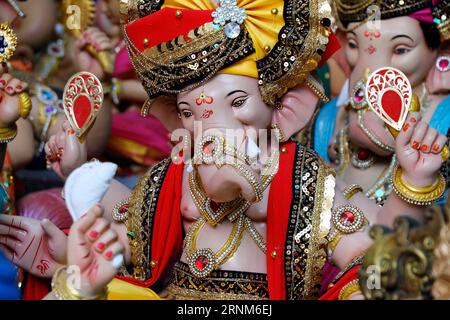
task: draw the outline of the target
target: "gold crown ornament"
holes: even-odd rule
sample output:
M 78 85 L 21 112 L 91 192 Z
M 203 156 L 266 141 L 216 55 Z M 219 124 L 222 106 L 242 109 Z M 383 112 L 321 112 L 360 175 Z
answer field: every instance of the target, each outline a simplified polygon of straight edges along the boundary
M 324 63 L 338 47 L 337 42 L 331 31 L 331 8 L 327 0 L 267 1 L 263 0 L 223 0 L 219 1 L 205 0 L 184 1 L 180 0 L 121 0 L 121 7 L 124 23 L 124 33 L 131 60 L 150 98 L 154 99 L 164 95 L 172 95 L 201 86 L 217 74 L 222 73 L 247 76 L 257 79 L 263 99 L 266 103 L 275 107 L 283 95 L 290 89 L 302 83 L 315 87 L 310 80 L 310 74 L 320 65 Z
M 353 0 L 333 0 L 331 2 L 334 16 L 338 24 L 341 29 L 346 29 L 349 23 L 355 22 L 359 22 L 363 23 L 375 17 L 379 13 L 381 19 L 388 19 L 407 15 L 426 8 L 428 7 L 432 8 L 432 0 Z

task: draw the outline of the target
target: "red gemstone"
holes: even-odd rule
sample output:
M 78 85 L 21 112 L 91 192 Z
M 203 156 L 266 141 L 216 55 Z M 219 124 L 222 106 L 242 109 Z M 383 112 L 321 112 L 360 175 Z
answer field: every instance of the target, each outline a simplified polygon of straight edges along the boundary
M 364 91 L 362 89 L 358 89 L 355 95 L 354 99 L 356 103 L 361 103 L 364 99 Z
M 439 61 L 439 65 L 441 69 L 447 69 L 450 65 L 450 59 L 442 59 Z
M 349 211 L 346 211 L 342 213 L 341 217 L 341 221 L 347 223 L 353 223 L 355 219 L 355 216 L 353 212 Z
M 370 154 L 368 150 L 366 149 L 360 149 L 357 154 L 357 156 L 359 160 L 364 161 L 368 159 Z
M 211 143 L 212 142 L 207 142 L 209 143 L 205 143 L 203 147 L 203 152 L 207 155 L 211 155 L 213 151 L 214 148 L 213 147 Z
M 118 212 L 119 210 L 119 213 L 123 214 L 127 212 L 129 208 L 129 205 L 127 204 L 123 204 L 125 205 L 120 206 Z
M 202 270 L 208 265 L 209 261 L 207 257 L 205 256 L 200 256 L 196 259 L 195 264 L 195 265 L 198 270 Z

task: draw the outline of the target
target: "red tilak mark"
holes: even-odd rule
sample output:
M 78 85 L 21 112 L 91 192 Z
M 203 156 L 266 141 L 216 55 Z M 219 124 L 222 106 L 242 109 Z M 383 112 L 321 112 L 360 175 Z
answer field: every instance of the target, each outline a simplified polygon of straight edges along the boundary
M 205 103 L 208 104 L 212 104 L 214 100 L 213 97 L 209 96 L 207 96 L 203 91 L 197 99 L 196 98 L 196 103 L 199 107 L 200 106 Z
M 374 36 L 375 38 L 379 38 L 381 37 L 381 33 L 377 31 L 373 32 L 374 31 L 366 31 L 364 34 L 364 35 L 366 38 L 370 38 L 370 40 L 373 40 Z
M 39 251 L 43 238 L 44 237 L 41 237 L 39 243 L 39 244 L 34 257 L 32 262 L 31 266 L 33 266 L 37 255 Z
M 44 275 L 45 275 L 47 270 L 49 269 L 49 261 L 43 259 L 42 261 L 41 259 L 39 266 L 38 264 L 37 268 L 43 276 Z
M 367 52 L 370 54 L 368 55 L 372 55 L 378 50 L 373 46 L 372 45 L 370 46 L 366 49 L 366 53 Z
M 201 119 L 208 119 L 214 114 L 213 110 L 204 110 L 203 115 L 202 113 Z

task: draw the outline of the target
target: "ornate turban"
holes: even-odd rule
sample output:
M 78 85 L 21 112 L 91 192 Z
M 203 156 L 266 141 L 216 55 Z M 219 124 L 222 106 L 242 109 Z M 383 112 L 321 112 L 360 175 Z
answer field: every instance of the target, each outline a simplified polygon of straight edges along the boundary
M 349 24 L 355 22 L 363 23 L 376 16 L 376 8 L 378 7 L 381 19 L 389 19 L 404 16 L 410 16 L 422 22 L 435 23 L 441 34 L 441 43 L 450 39 L 450 0 L 332 0 L 333 14 L 340 28 L 346 31 Z
M 290 89 L 302 83 L 312 84 L 310 73 L 327 60 L 339 46 L 331 32 L 331 8 L 326 0 L 191 0 L 122 0 L 121 11 L 124 17 L 124 31 L 130 58 L 150 98 L 153 99 L 163 95 L 170 95 L 198 87 L 219 73 L 242 75 L 257 78 L 262 96 L 266 103 L 275 106 L 280 98 Z

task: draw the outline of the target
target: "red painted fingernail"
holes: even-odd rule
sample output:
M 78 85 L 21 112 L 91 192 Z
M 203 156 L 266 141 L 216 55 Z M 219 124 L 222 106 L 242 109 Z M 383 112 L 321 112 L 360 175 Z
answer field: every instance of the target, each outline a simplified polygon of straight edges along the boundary
M 90 232 L 89 235 L 91 238 L 97 238 L 98 234 L 98 232 L 94 230 Z
M 105 247 L 105 243 L 101 242 L 97 245 L 98 250 L 103 250 Z
M 424 144 L 423 146 L 422 144 L 421 151 L 423 152 L 427 152 L 428 150 L 428 146 Z
M 440 148 L 441 147 L 437 144 L 433 146 L 433 150 L 434 152 L 438 152 Z
M 7 88 L 6 86 L 6 91 L 10 93 L 14 92 L 14 88 L 10 86 L 8 86 Z
M 0 88 L 2 88 L 6 85 L 6 81 L 4 80 L 0 80 Z
M 74 135 L 75 133 L 76 132 L 72 129 L 68 129 L 67 133 L 69 134 L 67 135 Z
M 416 141 L 414 141 L 412 145 L 412 148 L 416 150 L 419 150 L 420 148 L 420 144 Z
M 17 85 L 16 88 L 16 90 L 21 90 L 24 88 L 20 85 Z
M 412 117 L 411 116 L 410 122 L 412 123 L 416 123 L 417 122 L 416 118 Z
M 405 126 L 404 124 L 403 131 L 405 132 L 411 127 L 409 126 L 411 125 L 407 124 Z
M 111 259 L 113 255 L 112 251 L 108 251 L 105 253 L 105 257 L 110 260 Z

